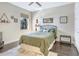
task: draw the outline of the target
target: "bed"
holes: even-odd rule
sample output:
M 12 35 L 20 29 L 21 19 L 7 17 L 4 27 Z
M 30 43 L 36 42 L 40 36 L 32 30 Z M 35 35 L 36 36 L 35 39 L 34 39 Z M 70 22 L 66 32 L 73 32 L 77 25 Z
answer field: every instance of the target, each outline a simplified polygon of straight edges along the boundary
M 50 46 L 51 43 L 52 45 L 53 40 L 54 42 L 57 36 L 56 35 L 57 30 L 56 26 L 51 25 L 53 26 L 47 26 L 45 27 L 44 25 L 40 27 L 42 30 L 38 32 L 34 32 L 26 34 L 27 35 L 22 35 L 19 42 L 20 44 L 23 43 L 33 46 L 41 48 L 40 49 L 40 50 L 45 56 L 48 55 L 49 51 L 48 50 Z M 42 31 L 43 30 L 45 31 Z M 46 30 L 47 30 L 47 31 L 46 32 Z

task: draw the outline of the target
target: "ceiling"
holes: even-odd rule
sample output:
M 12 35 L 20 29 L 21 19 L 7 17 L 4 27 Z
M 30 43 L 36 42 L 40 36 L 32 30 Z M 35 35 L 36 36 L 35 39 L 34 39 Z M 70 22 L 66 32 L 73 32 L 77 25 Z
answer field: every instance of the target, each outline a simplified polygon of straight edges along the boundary
M 32 12 L 40 10 L 49 8 L 54 7 L 56 7 L 61 6 L 66 4 L 70 4 L 72 2 L 39 2 L 42 6 L 41 7 L 39 6 L 35 3 L 34 2 L 31 6 L 27 5 L 31 2 L 10 2 L 10 3 L 19 7 L 23 8 Z

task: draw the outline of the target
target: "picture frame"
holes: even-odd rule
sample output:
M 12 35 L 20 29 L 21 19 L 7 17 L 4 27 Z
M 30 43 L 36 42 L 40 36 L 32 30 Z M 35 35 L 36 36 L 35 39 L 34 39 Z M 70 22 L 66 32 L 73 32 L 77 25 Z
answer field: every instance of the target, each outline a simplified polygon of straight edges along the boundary
M 0 18 L 0 23 L 10 23 L 10 21 L 5 13 L 4 12 Z
M 68 22 L 68 17 L 66 16 L 60 16 L 60 23 L 63 24 L 67 24 Z
M 13 19 L 14 23 L 18 23 L 18 18 L 16 18 L 13 16 L 11 16 L 11 19 Z
M 23 29 L 27 29 L 28 27 L 27 19 L 25 18 L 24 17 L 21 21 L 21 25 L 20 28 Z
M 14 22 L 17 23 L 18 23 L 18 19 L 16 18 L 14 18 Z
M 43 23 L 53 23 L 53 18 L 44 18 L 43 21 Z
M 36 23 L 38 23 L 38 19 L 36 19 Z
M 29 15 L 25 14 L 26 13 L 22 13 L 20 14 L 21 18 L 20 25 L 21 30 L 27 30 L 28 28 L 28 23 Z

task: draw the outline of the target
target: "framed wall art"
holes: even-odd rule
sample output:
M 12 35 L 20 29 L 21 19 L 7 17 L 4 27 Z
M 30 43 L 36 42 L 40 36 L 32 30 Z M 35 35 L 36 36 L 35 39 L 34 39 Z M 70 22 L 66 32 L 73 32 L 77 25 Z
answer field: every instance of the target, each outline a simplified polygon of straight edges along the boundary
M 68 17 L 66 16 L 60 16 L 60 23 L 63 24 L 67 24 L 68 22 Z
M 53 18 L 44 18 L 43 21 L 43 23 L 53 23 Z
M 21 30 L 29 29 L 28 28 L 28 22 L 29 16 L 27 14 L 21 13 L 21 23 L 20 21 L 21 25 L 20 26 Z
M 38 19 L 36 19 L 36 23 L 38 23 Z
M 13 16 L 11 16 L 11 19 L 13 19 L 14 23 L 18 23 L 18 18 L 17 18 Z
M 5 13 L 4 12 L 0 18 L 0 23 L 10 23 L 10 21 Z
M 25 18 L 24 17 L 21 21 L 21 29 L 27 29 L 27 19 Z

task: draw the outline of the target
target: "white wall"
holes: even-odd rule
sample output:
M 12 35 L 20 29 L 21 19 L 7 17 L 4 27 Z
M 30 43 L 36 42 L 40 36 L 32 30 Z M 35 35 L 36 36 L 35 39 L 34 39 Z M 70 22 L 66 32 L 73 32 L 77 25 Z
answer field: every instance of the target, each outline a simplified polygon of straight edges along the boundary
M 32 22 L 31 19 L 31 12 L 28 11 L 15 6 L 8 3 L 0 3 L 0 16 L 1 18 L 2 13 L 6 13 L 6 14 L 10 21 L 10 23 L 5 23 L 1 24 L 0 22 L 0 31 L 3 32 L 3 40 L 5 41 L 5 45 L 6 44 L 19 40 L 20 36 L 20 35 L 25 34 L 29 31 L 31 31 L 31 23 L 33 25 L 32 28 L 34 31 L 35 27 L 35 19 L 37 19 L 38 17 L 39 20 L 43 18 L 44 17 L 53 17 L 54 19 L 54 23 L 51 23 L 57 26 L 58 28 L 58 39 L 56 40 L 59 40 L 59 35 L 61 34 L 65 34 L 73 36 L 72 37 L 72 43 L 74 40 L 74 4 L 66 5 L 59 7 L 52 8 L 44 10 L 38 12 L 34 12 L 32 15 L 32 17 L 33 23 L 30 22 Z M 29 15 L 29 19 L 28 22 L 29 22 L 28 26 L 28 30 L 20 30 L 20 20 L 21 16 L 20 18 L 20 13 L 23 13 Z M 62 16 L 68 16 L 68 23 L 66 24 L 60 24 L 59 21 L 59 17 Z M 18 18 L 19 22 L 18 20 L 18 23 L 14 23 L 12 19 L 10 18 L 12 15 Z
M 58 32 L 57 35 L 58 33 L 58 39 L 57 39 L 59 42 L 59 35 L 62 34 L 71 35 L 72 39 L 72 43 L 74 43 L 74 3 L 71 4 L 58 7 L 51 8 L 43 10 L 36 12 L 34 12 L 32 18 L 33 16 L 33 30 L 35 30 L 35 20 L 38 19 L 39 19 L 39 21 L 43 20 L 41 19 L 45 17 L 50 17 L 54 18 L 54 23 L 52 23 L 50 24 L 56 25 L 58 29 L 57 28 Z M 68 23 L 66 24 L 60 24 L 59 16 L 60 17 L 61 16 L 67 16 L 68 18 Z
M 10 4 L 6 2 L 3 3 L 2 1 L 0 4 L 0 18 L 3 12 L 4 13 L 5 13 L 10 21 L 10 23 L 0 23 L 0 32 L 3 32 L 3 39 L 5 43 L 6 44 L 19 40 L 20 36 L 20 35 L 25 33 L 29 30 L 30 32 L 31 28 L 31 13 L 28 11 L 15 6 Z M 28 26 L 28 30 L 21 30 L 20 27 L 20 18 L 21 18 L 20 14 L 23 13 L 29 16 L 28 23 L 29 23 Z M 11 16 L 13 16 L 17 18 L 18 18 L 18 23 L 14 23 L 12 19 L 11 20 Z
M 79 52 L 79 3 L 76 3 L 75 6 L 75 45 L 77 48 Z

